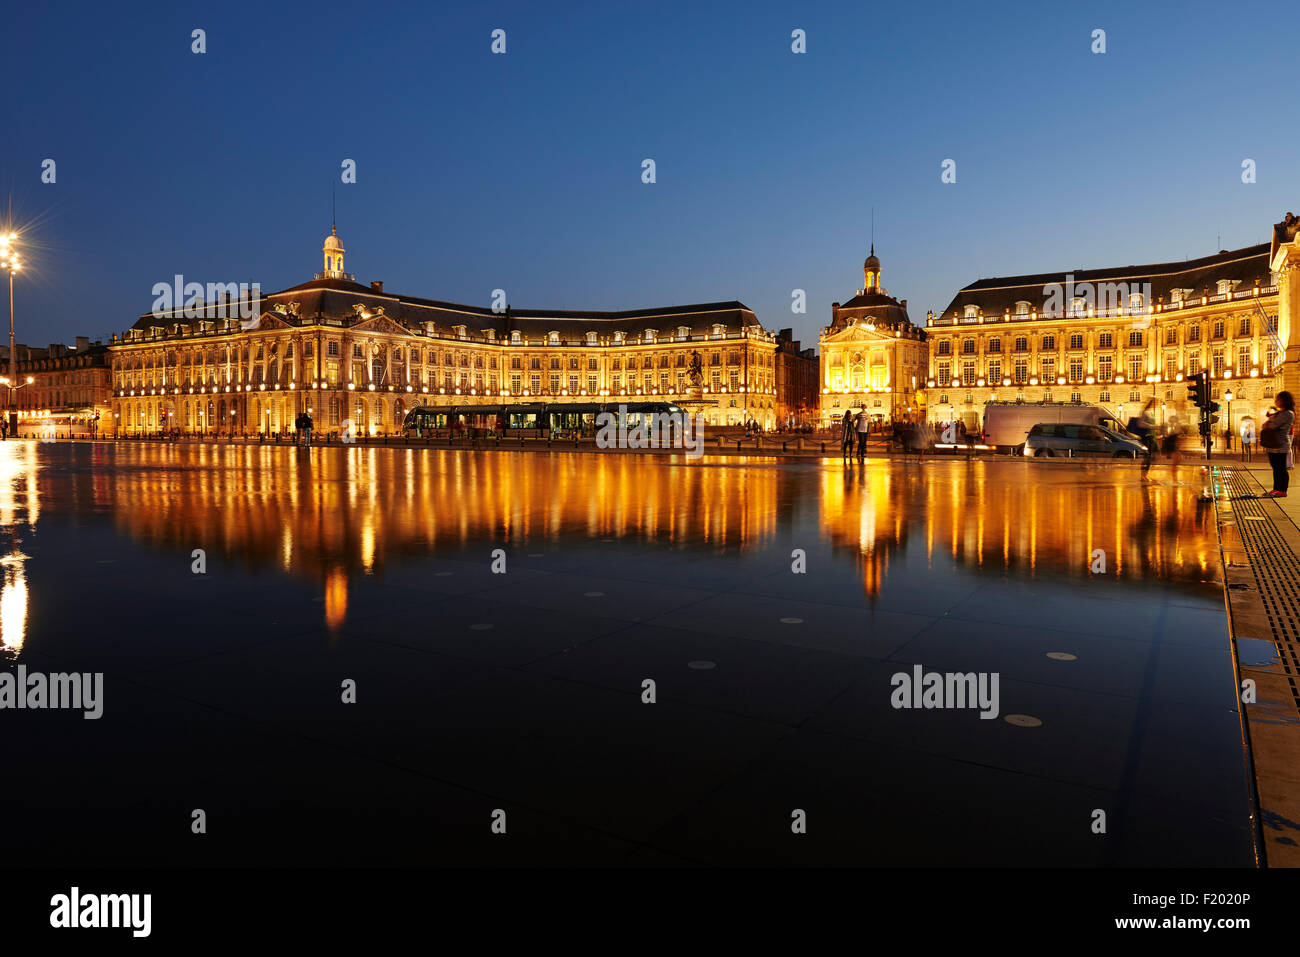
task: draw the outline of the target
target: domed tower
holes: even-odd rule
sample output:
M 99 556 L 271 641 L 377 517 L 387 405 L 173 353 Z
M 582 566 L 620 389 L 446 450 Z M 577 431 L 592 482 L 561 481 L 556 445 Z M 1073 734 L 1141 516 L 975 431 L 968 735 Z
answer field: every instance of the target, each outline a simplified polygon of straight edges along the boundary
M 864 262 L 864 291 L 868 293 L 881 291 L 879 285 L 881 266 L 880 261 L 874 252 L 874 242 L 869 255 Z
M 332 224 L 331 235 L 326 238 L 323 245 L 324 265 L 324 278 L 342 279 L 347 277 L 344 270 L 344 256 L 345 250 L 341 241 L 337 236 L 336 227 Z

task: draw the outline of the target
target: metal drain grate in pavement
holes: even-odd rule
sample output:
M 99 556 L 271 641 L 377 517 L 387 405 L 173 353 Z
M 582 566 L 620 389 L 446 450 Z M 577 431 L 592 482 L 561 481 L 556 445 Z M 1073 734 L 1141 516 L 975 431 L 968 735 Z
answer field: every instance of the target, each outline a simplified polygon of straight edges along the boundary
M 1300 711 L 1300 558 L 1283 537 L 1275 521 L 1264 512 L 1268 499 L 1247 498 L 1255 492 L 1250 480 L 1244 473 L 1224 470 L 1219 473 L 1230 491 L 1233 516 L 1237 519 L 1237 532 L 1249 559 L 1257 590 L 1270 626 L 1279 661 L 1287 677 L 1298 711 Z

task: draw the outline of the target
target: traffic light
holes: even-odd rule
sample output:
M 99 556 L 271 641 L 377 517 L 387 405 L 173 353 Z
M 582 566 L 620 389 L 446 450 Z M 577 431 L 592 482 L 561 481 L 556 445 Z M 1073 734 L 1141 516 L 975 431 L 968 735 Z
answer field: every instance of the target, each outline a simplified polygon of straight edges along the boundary
M 1188 390 L 1188 400 L 1199 408 L 1206 409 L 1209 404 L 1209 393 L 1208 374 L 1203 371 L 1187 377 L 1186 382 Z
M 1221 407 L 1220 403 L 1216 402 L 1209 402 L 1205 409 L 1207 415 L 1212 416 L 1218 413 Z

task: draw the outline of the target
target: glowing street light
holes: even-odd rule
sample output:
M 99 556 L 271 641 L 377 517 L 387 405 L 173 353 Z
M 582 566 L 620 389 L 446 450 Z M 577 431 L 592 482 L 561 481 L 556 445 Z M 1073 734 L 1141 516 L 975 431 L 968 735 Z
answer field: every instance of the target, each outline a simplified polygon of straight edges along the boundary
M 6 270 L 9 275 L 10 334 L 9 339 L 9 383 L 17 381 L 14 324 L 13 278 L 15 273 L 20 271 L 22 263 L 18 254 L 16 233 L 11 232 L 4 236 L 0 236 L 0 267 Z M 13 386 L 9 392 L 9 431 L 17 435 L 17 406 Z

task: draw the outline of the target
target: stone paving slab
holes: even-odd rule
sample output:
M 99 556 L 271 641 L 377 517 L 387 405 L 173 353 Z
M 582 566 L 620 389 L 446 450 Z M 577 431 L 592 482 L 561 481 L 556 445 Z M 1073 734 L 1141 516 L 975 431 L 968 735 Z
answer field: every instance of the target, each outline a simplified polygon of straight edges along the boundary
M 1238 686 L 1253 682 L 1253 699 L 1243 697 L 1249 760 L 1253 768 L 1264 862 L 1270 866 L 1300 867 L 1300 603 L 1300 496 L 1275 499 L 1257 497 L 1273 485 L 1268 468 L 1222 468 L 1217 470 L 1216 504 Z

